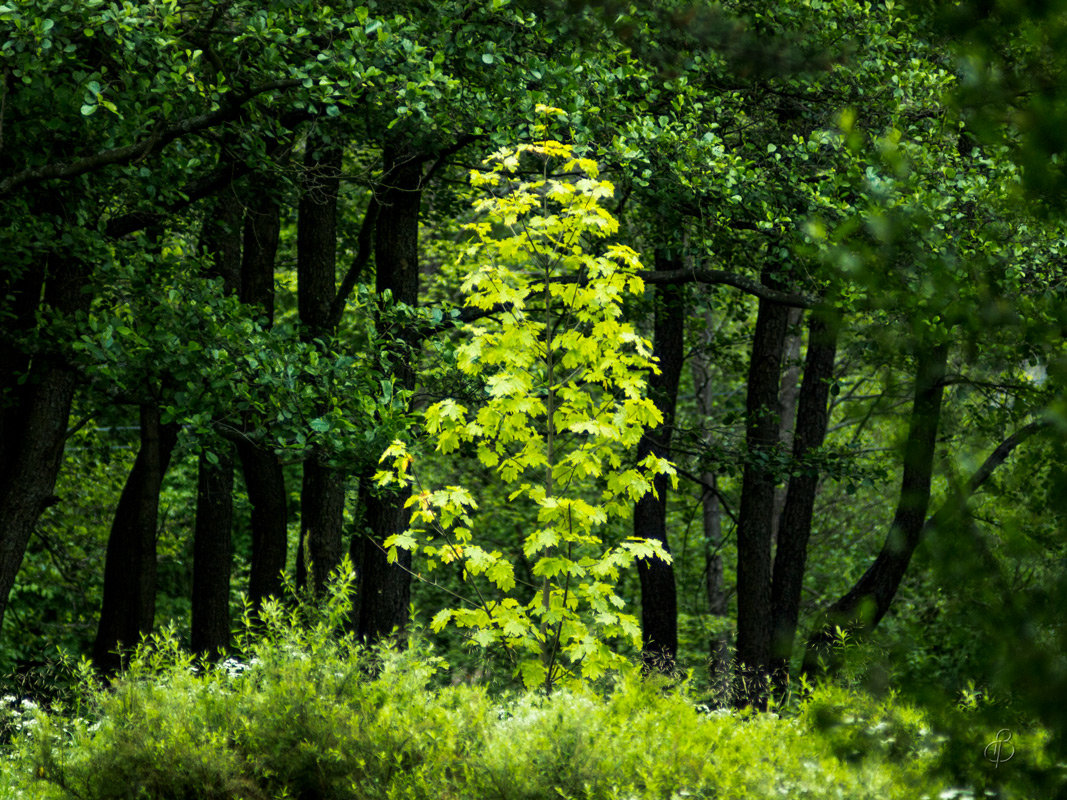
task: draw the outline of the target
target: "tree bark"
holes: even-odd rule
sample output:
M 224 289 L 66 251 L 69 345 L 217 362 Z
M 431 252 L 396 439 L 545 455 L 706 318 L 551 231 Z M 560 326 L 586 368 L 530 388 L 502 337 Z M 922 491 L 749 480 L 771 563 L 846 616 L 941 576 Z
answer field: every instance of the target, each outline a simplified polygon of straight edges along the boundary
M 85 290 L 88 280 L 87 268 L 80 262 L 51 254 L 3 287 L 0 346 L 0 460 L 0 626 L 33 529 L 44 510 L 55 502 L 54 489 L 61 466 L 77 375 L 62 353 L 36 353 L 32 359 L 23 339 L 31 335 L 41 313 L 73 314 L 87 310 L 91 297 Z
M 365 482 L 366 490 L 362 492 L 365 526 L 370 531 L 352 542 L 353 562 L 359 564 L 359 585 L 356 632 L 363 641 L 374 642 L 388 637 L 395 630 L 401 630 L 407 625 L 410 603 L 410 584 L 411 552 L 398 549 L 398 560 L 390 565 L 380 537 L 386 531 L 402 532 L 408 527 L 409 513 L 394 496 L 381 497 Z
M 929 505 L 937 433 L 939 425 L 948 350 L 945 344 L 918 348 L 914 396 L 903 460 L 903 473 L 896 513 L 881 551 L 870 567 L 851 589 L 825 612 L 824 621 L 809 639 L 802 670 L 808 674 L 820 671 L 820 662 L 833 668 L 832 649 L 836 626 L 856 634 L 872 630 L 887 612 L 921 537 Z
M 660 371 L 649 378 L 650 394 L 664 420 L 658 427 L 646 429 L 638 445 L 637 458 L 639 462 L 650 454 L 670 460 L 675 410 L 680 376 L 684 359 L 684 338 L 685 316 L 684 289 L 676 286 L 663 286 L 657 290 L 655 299 L 654 348 Z M 637 560 L 637 566 L 641 589 L 642 615 L 642 657 L 646 668 L 673 673 L 678 647 L 676 586 L 673 565 L 659 558 Z M 654 489 L 636 502 L 634 512 L 634 537 L 658 541 L 666 552 L 670 552 L 667 534 L 667 497 L 669 482 L 667 476 L 659 475 L 654 479 Z M 657 269 L 672 268 L 664 256 L 656 253 Z
M 800 352 L 802 337 L 799 327 L 803 319 L 803 309 L 793 307 L 789 309 L 783 361 L 783 371 L 779 396 L 779 439 L 782 450 L 787 453 L 792 449 L 798 410 L 801 374 Z M 776 487 L 772 517 L 772 542 L 778 543 L 779 526 L 786 501 L 788 484 Z
M 231 445 L 219 445 L 214 464 L 205 451 L 199 457 L 196 518 L 194 534 L 191 646 L 196 653 L 212 655 L 226 652 L 230 646 L 231 625 L 230 608 L 230 581 L 232 554 L 231 534 L 233 507 L 232 501 L 234 464 Z
M 410 554 L 403 551 L 395 564 L 388 564 L 383 544 L 388 537 L 406 530 L 410 513 L 403 507 L 409 492 L 380 495 L 364 481 L 361 493 L 365 502 L 365 528 L 361 545 L 352 542 L 352 552 L 359 555 L 359 589 L 357 599 L 357 636 L 371 643 L 407 625 L 409 613 L 410 579 Z M 379 208 L 375 232 L 376 291 L 380 299 L 390 292 L 393 302 L 417 307 L 419 280 L 418 233 L 422 188 L 422 160 L 399 146 L 387 146 L 384 153 L 385 172 L 379 191 Z M 401 330 L 400 340 L 385 354 L 391 364 L 397 391 L 415 388 L 415 352 L 419 339 L 417 330 Z M 386 332 L 384 323 L 379 332 Z
M 805 459 L 823 444 L 828 424 L 828 405 L 837 346 L 838 320 L 816 312 L 809 321 L 809 335 L 802 382 L 797 403 L 797 413 L 792 445 L 792 455 L 795 471 L 789 481 L 785 504 L 781 516 L 773 568 L 772 597 L 773 631 L 771 661 L 771 671 L 778 690 L 785 691 L 788 681 L 788 671 L 799 614 L 799 608 L 814 506 L 819 478 L 818 470 L 804 465 Z
M 765 702 L 766 678 L 770 665 L 771 613 L 771 544 L 774 494 L 776 478 L 772 462 L 777 452 L 780 423 L 778 416 L 779 390 L 789 310 L 786 306 L 760 299 L 747 384 L 746 409 L 746 435 L 747 457 L 743 473 L 737 535 L 738 562 L 737 567 L 738 612 L 737 627 L 737 667 L 738 687 L 735 697 L 738 704 L 762 707 Z M 775 285 L 774 279 L 766 272 L 763 277 L 764 284 Z
M 240 291 L 239 295 L 241 302 L 262 307 L 268 328 L 273 322 L 275 299 L 275 263 L 280 231 L 280 212 L 273 185 L 255 177 L 251 182 L 246 202 L 246 212 L 243 233 Z
M 140 445 L 138 453 L 117 505 L 106 552 L 102 610 L 92 658 L 102 673 L 111 674 L 121 668 L 120 650 L 136 646 L 142 635 L 150 633 L 154 622 L 157 566 L 156 549 L 159 498 L 164 476 L 177 441 L 178 427 L 176 423 L 161 424 L 159 408 L 153 403 L 144 403 L 140 409 Z
M 306 341 L 325 340 L 331 338 L 330 311 L 336 291 L 336 218 L 342 151 L 334 145 L 320 146 L 312 139 L 307 145 L 302 193 L 299 204 L 297 237 L 298 309 L 303 335 Z M 301 499 L 301 546 L 298 559 L 297 582 L 300 587 L 309 582 L 313 593 L 321 593 L 330 574 L 340 563 L 343 553 L 343 520 L 345 485 L 342 477 L 325 463 L 325 455 L 315 448 L 305 459 Z M 311 560 L 310 571 L 306 559 Z
M 258 610 L 266 598 L 281 596 L 288 547 L 287 532 L 287 493 L 282 469 L 278 457 L 272 450 L 250 441 L 238 441 L 237 449 L 251 506 L 251 524 L 252 546 L 249 581 L 249 598 L 254 610 Z
M 233 449 L 230 444 L 220 442 L 211 453 L 202 450 L 198 463 L 198 489 L 193 541 L 193 582 L 191 604 L 191 647 L 198 653 L 212 655 L 228 650 L 230 645 L 230 581 L 232 554 Z M 231 296 L 239 293 L 242 276 L 242 207 L 231 184 L 222 190 L 216 201 L 213 214 L 205 221 L 202 236 L 204 252 L 213 258 L 208 275 L 221 278 L 223 291 Z
M 281 594 L 288 547 L 288 499 L 282 467 L 276 454 L 270 446 L 254 437 L 237 440 L 237 451 L 252 511 L 250 520 L 252 543 L 249 582 L 249 598 L 254 611 L 258 611 L 265 599 Z M 255 177 L 250 183 L 243 234 L 240 300 L 262 308 L 264 324 L 269 327 L 273 324 L 275 297 L 275 263 L 280 231 L 280 214 L 274 184 Z
M 729 696 L 730 656 L 730 638 L 727 632 L 729 611 L 725 585 L 723 560 L 720 552 L 723 544 L 722 525 L 722 505 L 718 494 L 716 473 L 706 467 L 700 474 L 702 517 L 702 526 L 704 535 L 705 585 L 709 614 L 716 619 L 723 632 L 713 636 L 709 642 L 709 676 L 713 695 L 718 701 Z M 706 354 L 713 346 L 713 321 L 710 311 L 706 310 L 704 315 L 705 335 L 700 347 L 696 348 L 692 363 L 692 370 L 698 416 L 704 420 L 712 419 L 714 408 L 711 367 Z M 705 446 L 710 448 L 714 441 L 713 434 L 707 431 L 702 438 Z

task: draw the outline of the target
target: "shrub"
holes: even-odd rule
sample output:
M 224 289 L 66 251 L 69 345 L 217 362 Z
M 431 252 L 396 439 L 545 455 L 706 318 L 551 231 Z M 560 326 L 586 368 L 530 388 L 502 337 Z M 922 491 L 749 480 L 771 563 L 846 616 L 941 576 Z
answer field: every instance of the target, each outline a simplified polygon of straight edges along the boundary
M 831 687 L 817 689 L 792 716 L 709 710 L 696 704 L 687 690 L 625 669 L 601 689 L 577 685 L 552 692 L 493 695 L 479 686 L 441 685 L 437 677 L 446 667 L 413 636 L 405 650 L 362 648 L 342 628 L 347 594 L 342 587 L 320 611 L 269 605 L 255 635 L 245 634 L 240 656 L 215 665 L 196 661 L 181 651 L 173 636 L 163 635 L 143 646 L 125 675 L 109 688 L 95 683 L 88 665 L 81 667 L 78 704 L 63 711 L 37 712 L 8 749 L 0 796 L 46 800 L 286 798 L 305 800 L 482 798 L 490 800 L 685 798 L 908 798 L 937 798 L 946 788 L 931 771 L 944 749 L 920 712 L 888 697 L 881 700 Z

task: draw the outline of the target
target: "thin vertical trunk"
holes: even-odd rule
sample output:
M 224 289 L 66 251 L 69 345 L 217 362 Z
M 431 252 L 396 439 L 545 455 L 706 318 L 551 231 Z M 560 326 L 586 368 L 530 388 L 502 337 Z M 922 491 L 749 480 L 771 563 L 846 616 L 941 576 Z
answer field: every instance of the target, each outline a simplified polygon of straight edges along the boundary
M 743 474 L 737 534 L 738 563 L 737 568 L 738 613 L 737 628 L 738 689 L 736 697 L 739 705 L 762 705 L 765 701 L 766 677 L 769 671 L 771 628 L 771 559 L 773 504 L 776 479 L 773 461 L 778 450 L 780 422 L 778 415 L 780 378 L 789 313 L 789 307 L 760 299 L 747 384 L 746 409 L 746 436 L 747 456 Z M 763 278 L 764 285 L 778 286 L 766 272 Z
M 352 548 L 360 554 L 357 634 L 366 641 L 375 641 L 407 625 L 410 588 L 410 553 L 402 550 L 396 563 L 389 564 L 383 546 L 385 539 L 408 528 L 409 513 L 404 507 L 407 492 L 379 496 L 376 489 L 364 486 L 366 530 L 362 546 Z M 384 155 L 385 170 L 378 196 L 380 205 L 375 230 L 376 291 L 380 298 L 390 291 L 394 303 L 402 303 L 413 307 L 417 306 L 419 281 L 418 234 L 422 186 L 422 161 L 403 149 L 387 147 Z M 413 351 L 419 339 L 414 331 L 404 331 L 389 356 L 398 390 L 413 389 L 415 384 L 415 357 Z
M 667 459 L 671 458 L 671 443 L 679 381 L 684 358 L 684 289 L 676 286 L 657 287 L 655 300 L 654 351 L 661 370 L 649 378 L 650 395 L 663 417 L 663 422 L 655 428 L 646 429 L 638 445 L 638 462 L 651 454 Z M 638 560 L 637 567 L 641 586 L 643 658 L 646 668 L 670 673 L 674 668 L 678 646 L 676 585 L 673 565 L 659 558 Z M 654 480 L 654 493 L 650 492 L 636 502 L 634 512 L 634 536 L 659 542 L 665 551 L 670 552 L 667 534 L 667 495 L 669 484 L 667 477 L 659 474 Z M 674 269 L 677 265 L 656 253 L 656 270 Z
M 266 598 L 281 594 L 288 546 L 287 533 L 288 503 L 283 471 L 277 455 L 268 445 L 253 438 L 238 440 L 237 451 L 252 510 L 250 523 L 252 542 L 249 581 L 249 598 L 254 610 L 258 610 Z M 243 237 L 240 298 L 242 302 L 261 307 L 266 326 L 271 327 L 274 316 L 275 285 L 275 263 L 280 231 L 280 212 L 273 186 L 261 179 L 253 179 L 246 207 Z
M 729 611 L 724 576 L 723 560 L 720 552 L 723 543 L 722 530 L 722 507 L 717 490 L 717 477 L 714 471 L 705 468 L 700 474 L 705 561 L 705 587 L 709 614 L 715 618 L 723 632 L 712 637 L 709 643 L 709 675 L 714 695 L 718 698 L 726 698 L 729 692 L 730 656 L 730 636 L 726 633 Z M 692 363 L 692 369 L 698 417 L 703 420 L 710 420 L 714 412 L 714 400 L 711 367 L 706 355 L 713 345 L 713 320 L 709 309 L 704 313 L 705 341 L 695 351 Z M 703 435 L 703 444 L 709 448 L 713 443 L 713 436 L 710 432 Z
M 299 203 L 297 236 L 298 310 L 305 341 L 328 340 L 333 332 L 330 326 L 330 311 L 336 291 L 336 218 L 342 151 L 334 145 L 320 146 L 313 140 L 308 142 L 301 199 Z M 314 593 L 321 592 L 331 572 L 340 564 L 343 554 L 343 520 L 345 485 L 341 475 L 327 464 L 325 454 L 314 449 L 305 460 L 301 498 L 301 547 L 298 568 L 298 586 L 309 581 Z M 306 559 L 311 559 L 309 573 Z
M 31 360 L 28 350 L 41 301 L 41 292 L 45 282 L 46 266 L 34 264 L 25 267 L 19 275 L 0 274 L 0 333 L 0 378 L 3 382 L 0 392 L 0 486 L 7 486 L 13 476 L 24 431 L 24 419 L 30 406 L 24 399 L 32 384 L 23 383 L 30 369 Z
M 287 494 L 281 464 L 273 451 L 256 443 L 239 440 L 237 448 L 251 506 L 251 525 L 252 545 L 249 581 L 249 598 L 253 609 L 258 609 L 267 598 L 281 594 L 288 547 L 287 534 Z
M 787 329 L 783 359 L 784 365 L 779 396 L 780 446 L 784 452 L 790 451 L 793 446 L 794 433 L 797 417 L 801 374 L 800 351 L 803 338 L 799 327 L 803 319 L 803 309 L 790 307 L 787 325 Z M 781 518 L 786 502 L 788 486 L 783 484 L 775 489 L 772 519 L 772 542 L 777 543 Z
M 903 471 L 897 509 L 881 551 L 870 567 L 851 589 L 826 611 L 824 622 L 809 639 L 803 666 L 804 673 L 819 672 L 821 663 L 832 665 L 832 646 L 835 626 L 853 632 L 862 633 L 873 629 L 888 611 L 923 531 L 929 504 L 937 434 L 943 397 L 948 348 L 943 344 L 918 348 L 914 397 L 903 457 Z
M 193 580 L 191 610 L 191 647 L 198 653 L 213 655 L 229 650 L 231 629 L 230 610 L 230 581 L 232 554 L 233 482 L 233 447 L 228 443 L 219 442 L 210 452 L 202 450 L 198 463 L 198 489 L 193 541 Z M 213 258 L 208 274 L 222 279 L 223 291 L 231 295 L 239 294 L 242 268 L 242 207 L 231 184 L 218 196 L 214 211 L 205 222 L 202 237 L 204 252 Z
M 239 296 L 242 302 L 261 307 L 268 326 L 273 323 L 275 299 L 275 264 L 280 232 L 280 214 L 279 203 L 273 192 L 274 187 L 260 179 L 252 179 L 246 202 Z
M 177 440 L 178 427 L 175 423 L 161 424 L 159 408 L 153 403 L 144 403 L 140 409 L 140 445 L 138 453 L 117 505 L 107 547 L 101 615 L 92 657 L 99 669 L 107 674 L 115 673 L 121 665 L 120 650 L 136 646 L 141 636 L 151 632 L 154 621 L 156 585 L 156 546 L 159 498 L 163 479 Z
M 774 564 L 772 590 L 773 625 L 772 654 L 772 675 L 779 690 L 785 691 L 788 681 L 788 671 L 799 614 L 799 608 L 815 499 L 819 476 L 817 469 L 802 465 L 806 458 L 823 444 L 828 424 L 828 406 L 837 346 L 838 320 L 814 312 L 810 319 L 807 351 L 798 402 L 796 426 L 792 444 L 792 458 L 802 468 L 790 477 L 787 498 L 781 518 Z
M 191 646 L 196 653 L 213 655 L 227 651 L 230 646 L 231 622 L 229 605 L 232 551 L 231 536 L 233 505 L 232 501 L 234 464 L 231 447 L 227 444 L 219 448 L 213 462 L 205 451 L 199 457 L 196 517 L 194 535 Z

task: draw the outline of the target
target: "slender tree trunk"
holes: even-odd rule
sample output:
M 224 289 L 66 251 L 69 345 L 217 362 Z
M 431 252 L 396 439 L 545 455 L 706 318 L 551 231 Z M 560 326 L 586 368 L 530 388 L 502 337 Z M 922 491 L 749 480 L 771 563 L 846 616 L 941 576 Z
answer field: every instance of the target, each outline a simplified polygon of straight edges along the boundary
M 770 664 L 771 616 L 771 558 L 773 507 L 776 478 L 772 462 L 778 450 L 780 423 L 778 418 L 780 377 L 789 312 L 788 307 L 760 299 L 747 384 L 746 411 L 746 435 L 747 457 L 743 474 L 737 536 L 738 561 L 737 570 L 738 612 L 737 629 L 738 689 L 736 697 L 738 704 L 762 706 L 765 701 L 766 678 Z M 774 286 L 774 280 L 765 273 L 763 283 Z
M 718 493 L 716 472 L 705 468 L 700 474 L 705 561 L 705 587 L 709 613 L 722 633 L 713 636 L 709 642 L 709 674 L 713 695 L 718 700 L 729 696 L 729 679 L 731 668 L 729 625 L 729 608 L 725 585 L 723 560 L 720 552 L 723 544 L 722 525 L 722 507 Z M 711 367 L 706 354 L 713 346 L 713 321 L 710 311 L 705 311 L 705 341 L 695 351 L 692 362 L 693 379 L 698 417 L 710 421 L 715 410 Z M 710 448 L 714 441 L 711 432 L 703 436 L 704 446 Z
M 914 397 L 903 461 L 903 473 L 897 509 L 887 537 L 877 558 L 855 585 L 826 611 L 825 620 L 809 639 L 803 667 L 805 673 L 819 672 L 821 662 L 833 667 L 832 650 L 835 626 L 839 626 L 851 632 L 864 633 L 874 628 L 888 610 L 921 537 L 929 505 L 937 433 L 939 425 L 948 350 L 944 344 L 918 348 Z
M 196 518 L 194 534 L 191 645 L 195 652 L 212 655 L 227 651 L 230 647 L 231 621 L 229 604 L 232 551 L 231 537 L 233 505 L 232 501 L 234 464 L 231 446 L 227 444 L 219 447 L 213 463 L 205 451 L 199 457 Z
M 685 316 L 684 289 L 676 286 L 657 287 L 655 301 L 654 348 L 660 371 L 649 378 L 650 394 L 663 417 L 663 423 L 655 428 L 646 429 L 638 445 L 637 460 L 641 461 L 650 454 L 669 460 L 679 381 L 684 359 L 684 338 Z M 676 586 L 673 565 L 659 558 L 638 560 L 637 567 L 641 586 L 643 658 L 646 668 L 669 673 L 674 669 L 678 647 Z M 669 482 L 666 476 L 660 475 L 654 479 L 654 493 L 650 492 L 636 502 L 634 512 L 634 536 L 659 542 L 665 551 L 670 552 L 667 534 L 667 497 Z M 657 253 L 656 270 L 675 269 L 676 265 Z
M 298 212 L 298 310 L 305 340 L 329 340 L 333 332 L 330 326 L 330 311 L 336 291 L 336 215 L 342 152 L 335 146 L 320 146 L 314 141 L 308 141 L 305 172 Z M 312 591 L 320 593 L 331 573 L 340 563 L 343 555 L 343 516 L 346 484 L 338 472 L 327 465 L 325 454 L 316 449 L 305 459 L 301 499 L 301 548 L 298 561 L 298 585 L 303 585 L 309 578 Z M 309 576 L 305 557 L 310 558 L 311 568 Z
M 154 624 L 156 584 L 156 546 L 159 498 L 164 475 L 177 439 L 178 427 L 175 423 L 161 424 L 159 409 L 154 403 L 145 403 L 140 410 L 140 447 L 135 461 L 122 492 L 116 509 L 106 553 L 102 609 L 92 657 L 99 669 L 109 675 L 122 666 L 118 650 L 134 647 L 142 635 L 150 633 Z
M 233 445 L 221 442 L 210 451 L 201 451 L 198 463 L 198 489 L 193 541 L 193 581 L 191 611 L 191 646 L 197 653 L 214 654 L 229 650 L 231 629 L 230 610 L 230 581 L 232 554 Z M 213 213 L 205 222 L 202 237 L 203 250 L 213 259 L 208 275 L 222 279 L 223 292 L 236 296 L 240 290 L 242 267 L 242 221 L 243 209 L 234 192 L 234 187 L 230 184 L 218 196 Z
M 242 302 L 262 307 L 267 326 L 272 325 L 274 317 L 275 295 L 275 264 L 280 232 L 280 212 L 278 200 L 274 195 L 274 186 L 260 179 L 253 179 L 250 183 L 245 212 L 239 297 Z
M 249 598 L 253 609 L 258 610 L 266 598 L 281 595 L 288 548 L 287 533 L 287 494 L 281 464 L 273 451 L 253 442 L 238 441 L 237 448 L 251 506 L 251 523 L 252 545 L 249 582 Z
M 12 479 L 25 429 L 25 417 L 31 406 L 24 397 L 30 392 L 33 384 L 24 381 L 28 376 L 31 361 L 28 349 L 31 343 L 39 309 L 47 268 L 45 264 L 29 266 L 18 275 L 0 274 L 0 358 L 0 379 L 3 383 L 0 389 L 0 487 L 6 487 Z
M 803 337 L 799 328 L 803 319 L 803 309 L 790 307 L 788 319 L 783 360 L 784 366 L 779 397 L 780 445 L 784 452 L 789 452 L 793 445 L 794 431 L 796 423 L 801 374 L 800 351 Z M 783 484 L 775 489 L 772 523 L 772 542 L 777 543 L 781 518 L 786 502 L 788 486 Z
M 77 377 L 63 353 L 37 353 L 32 360 L 23 346 L 25 337 L 31 336 L 40 313 L 72 314 L 87 309 L 91 298 L 84 290 L 88 279 L 86 267 L 78 261 L 51 255 L 8 284 L 0 301 L 0 438 L 0 626 L 33 529 L 46 508 L 57 501 L 53 493 L 61 465 Z
M 818 471 L 812 467 L 803 466 L 806 458 L 823 444 L 828 424 L 828 404 L 836 354 L 838 319 L 828 319 L 820 313 L 813 313 L 809 321 L 809 335 L 802 382 L 797 405 L 796 425 L 792 445 L 793 462 L 802 468 L 789 479 L 787 498 L 780 521 L 773 571 L 772 594 L 773 628 L 771 668 L 777 689 L 784 692 L 787 687 L 789 663 L 796 633 L 808 544 L 819 476 Z
M 364 482 L 362 494 L 365 500 L 366 532 L 361 546 L 352 545 L 352 551 L 360 554 L 357 634 L 366 641 L 376 641 L 396 629 L 403 629 L 408 622 L 410 587 L 410 553 L 402 550 L 396 563 L 389 565 L 383 546 L 385 539 L 408 528 L 409 513 L 404 507 L 408 492 L 380 495 Z M 422 161 L 402 149 L 387 147 L 385 153 L 385 172 L 379 192 L 379 208 L 375 232 L 376 290 L 380 298 L 390 291 L 394 303 L 403 303 L 413 307 L 417 306 L 419 281 L 418 234 L 422 185 Z M 414 389 L 417 336 L 416 331 L 403 331 L 396 347 L 389 354 L 397 390 Z
M 266 598 L 281 594 L 288 547 L 288 499 L 282 467 L 275 451 L 248 432 L 251 436 L 237 441 L 237 450 L 252 510 L 250 523 L 252 540 L 249 582 L 249 598 L 254 610 L 258 610 Z M 273 185 L 261 179 L 254 179 L 251 183 L 245 216 L 242 255 L 240 298 L 244 303 L 260 306 L 267 327 L 273 324 L 275 292 L 275 263 L 280 231 L 280 212 Z

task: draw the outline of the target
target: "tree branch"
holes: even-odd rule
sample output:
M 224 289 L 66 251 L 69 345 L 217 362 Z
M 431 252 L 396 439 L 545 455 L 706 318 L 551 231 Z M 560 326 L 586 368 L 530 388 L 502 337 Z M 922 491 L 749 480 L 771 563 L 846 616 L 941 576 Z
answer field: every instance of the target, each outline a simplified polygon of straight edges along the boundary
M 728 285 L 761 299 L 787 306 L 808 309 L 815 308 L 822 304 L 818 299 L 769 287 L 756 280 L 723 270 L 695 269 L 679 269 L 658 271 L 640 271 L 635 274 L 646 282 L 653 285 L 696 283 L 711 285 Z M 585 278 L 578 276 L 562 276 L 551 280 L 556 283 L 565 284 L 583 282 Z
M 246 163 L 239 162 L 224 166 L 192 182 L 182 189 L 183 198 L 166 206 L 164 211 L 134 211 L 109 220 L 105 227 L 105 235 L 111 238 L 120 238 L 160 222 L 168 216 L 187 207 L 200 200 L 216 193 L 252 170 Z
M 680 269 L 667 271 L 646 271 L 637 273 L 646 283 L 659 284 L 701 283 L 711 285 L 728 285 L 767 301 L 793 307 L 809 309 L 817 307 L 821 303 L 815 298 L 776 289 L 764 285 L 756 280 L 723 270 L 695 269 Z
M 155 132 L 138 142 L 70 161 L 47 164 L 43 166 L 25 169 L 0 181 L 0 198 L 25 185 L 49 179 L 64 179 L 71 178 L 112 165 L 130 163 L 173 141 L 189 134 L 208 129 L 236 118 L 242 113 L 245 104 L 259 95 L 271 91 L 290 88 L 301 85 L 301 81 L 296 79 L 284 79 L 267 83 L 235 96 L 228 104 L 213 111 L 185 119 Z
M 970 497 L 976 493 L 991 476 L 995 469 L 1004 462 L 1018 445 L 1040 430 L 1050 427 L 1051 423 L 1047 420 L 1038 420 L 1028 424 L 1000 443 L 973 474 L 959 494 L 946 500 L 937 511 L 927 521 L 924 526 L 924 532 L 942 525 L 954 516 L 962 511 Z
M 356 256 L 347 271 L 336 294 L 329 310 L 328 324 L 329 330 L 335 330 L 340 322 L 350 293 L 358 281 L 369 260 L 373 245 L 373 236 L 377 219 L 381 208 L 376 195 L 372 192 L 357 239 L 358 245 Z

